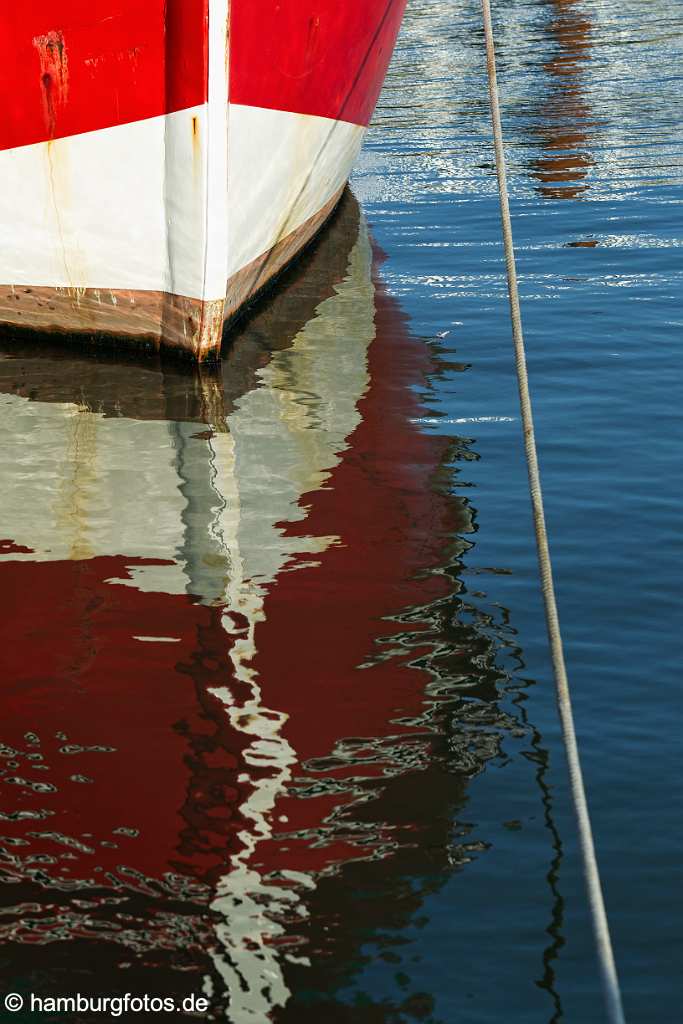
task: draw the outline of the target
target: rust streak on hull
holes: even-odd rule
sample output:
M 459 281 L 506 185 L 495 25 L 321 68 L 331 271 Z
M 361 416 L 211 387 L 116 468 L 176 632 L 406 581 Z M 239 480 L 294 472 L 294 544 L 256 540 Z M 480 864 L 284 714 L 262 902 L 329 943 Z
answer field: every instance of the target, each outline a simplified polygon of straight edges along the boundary
M 41 332 L 53 338 L 71 338 L 96 345 L 115 345 L 117 341 L 136 342 L 142 347 L 162 348 L 197 357 L 206 345 L 207 326 L 215 323 L 217 313 L 222 317 L 223 302 L 204 302 L 196 299 L 156 291 L 103 289 L 80 289 L 0 286 L 0 324 Z
M 329 218 L 340 198 L 340 191 L 311 218 L 229 279 L 226 288 L 226 299 L 206 301 L 159 291 L 89 288 L 85 289 L 0 285 L 0 325 L 41 332 L 53 338 L 73 338 L 100 347 L 133 342 L 143 347 L 186 355 L 201 362 L 219 358 L 225 324 L 234 321 L 255 298 L 296 258 Z

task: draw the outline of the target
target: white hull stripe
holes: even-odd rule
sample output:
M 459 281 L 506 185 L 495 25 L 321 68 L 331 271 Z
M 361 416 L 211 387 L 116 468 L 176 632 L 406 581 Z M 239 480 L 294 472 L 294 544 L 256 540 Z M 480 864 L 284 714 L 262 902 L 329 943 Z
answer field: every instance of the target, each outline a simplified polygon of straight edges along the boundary
M 313 217 L 345 184 L 361 147 L 365 131 L 363 127 L 326 118 L 231 104 L 229 108 L 228 131 L 229 146 L 228 183 L 228 278 Z
M 362 143 L 363 127 L 318 117 L 233 105 L 229 106 L 227 182 L 220 184 L 226 168 L 215 146 L 225 147 L 225 137 L 209 119 L 207 104 L 155 118 L 0 152 L 0 284 L 78 289 L 125 289 L 161 292 L 207 300 L 225 298 L 226 280 L 315 215 L 344 184 Z

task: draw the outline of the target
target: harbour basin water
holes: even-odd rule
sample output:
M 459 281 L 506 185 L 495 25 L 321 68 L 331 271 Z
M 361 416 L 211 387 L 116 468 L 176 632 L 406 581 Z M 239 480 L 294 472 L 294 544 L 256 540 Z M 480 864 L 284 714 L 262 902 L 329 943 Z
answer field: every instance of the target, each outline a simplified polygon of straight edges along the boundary
M 211 1005 L 203 1019 L 235 1021 L 598 1022 L 604 1019 L 552 691 L 520 438 L 486 101 L 479 4 L 411 6 L 352 190 L 327 233 L 232 340 L 218 374 L 2 341 L 0 365 L 0 553 L 4 675 L 0 791 L 3 988 L 22 993 L 204 995 Z M 529 361 L 560 606 L 597 842 L 629 1021 L 675 1018 L 680 1000 L 681 826 L 678 657 L 681 475 L 680 459 L 682 131 L 678 99 L 682 19 L 658 0 L 506 2 L 495 4 L 500 79 Z

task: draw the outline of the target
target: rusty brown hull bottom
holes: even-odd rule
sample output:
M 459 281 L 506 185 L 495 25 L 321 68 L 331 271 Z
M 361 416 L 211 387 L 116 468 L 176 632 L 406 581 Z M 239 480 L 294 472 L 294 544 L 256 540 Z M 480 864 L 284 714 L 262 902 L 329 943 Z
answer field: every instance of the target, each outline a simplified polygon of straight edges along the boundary
M 263 254 L 232 276 L 227 282 L 225 300 L 203 300 L 157 291 L 0 285 L 0 327 L 19 328 L 23 332 L 35 333 L 37 341 L 41 335 L 100 346 L 138 347 L 175 352 L 201 362 L 219 359 L 225 328 L 235 321 L 268 285 L 272 282 L 315 236 L 330 216 L 341 196 L 342 189 L 312 217 L 294 231 L 285 236 L 268 252 Z

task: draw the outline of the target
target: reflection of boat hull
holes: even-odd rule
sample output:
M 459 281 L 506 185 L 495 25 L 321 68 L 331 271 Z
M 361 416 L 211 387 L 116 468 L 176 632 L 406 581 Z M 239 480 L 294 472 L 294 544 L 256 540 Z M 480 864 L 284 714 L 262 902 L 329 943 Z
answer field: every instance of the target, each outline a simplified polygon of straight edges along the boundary
M 424 713 L 428 673 L 418 662 L 434 642 L 422 609 L 448 592 L 448 579 L 428 569 L 443 562 L 442 536 L 467 525 L 466 511 L 430 486 L 447 446 L 415 425 L 421 406 L 412 387 L 430 368 L 429 348 L 409 335 L 399 311 L 371 274 L 372 247 L 350 195 L 319 245 L 236 335 L 224 386 L 215 373 L 176 366 L 159 374 L 156 392 L 134 363 L 116 368 L 116 394 L 103 388 L 102 363 L 66 350 L 42 367 L 35 353 L 10 353 L 0 360 L 0 427 L 14 437 L 8 489 L 0 497 L 0 565 L 7 705 L 2 731 L 0 790 L 13 801 L 0 815 L 6 845 L 0 844 L 1 936 L 15 963 L 27 962 L 54 986 L 63 950 L 84 939 L 100 988 L 134 964 L 139 990 L 149 991 L 149 969 L 164 966 L 165 984 L 198 988 L 198 970 L 213 982 L 214 1010 L 225 993 L 230 997 L 229 1019 L 266 1021 L 288 998 L 290 971 L 305 962 L 296 949 L 318 886 L 339 868 L 376 861 L 422 845 L 403 814 L 401 794 L 420 784 L 434 735 Z M 430 826 L 439 832 L 448 820 L 435 816 Z M 77 386 L 78 364 L 91 367 Z M 328 954 L 338 939 L 325 933 Z
M 15 792 L 28 815 L 13 826 L 31 831 L 29 860 L 14 857 L 12 870 L 30 878 L 34 857 L 54 882 L 97 883 L 97 873 L 117 878 L 122 862 L 130 878 L 162 879 L 172 870 L 198 879 L 221 871 L 254 829 L 248 813 L 250 785 L 237 782 L 237 768 L 258 776 L 243 760 L 255 728 L 268 732 L 278 715 L 263 716 L 251 679 L 255 626 L 263 621 L 263 598 L 285 567 L 299 554 L 318 556 L 335 538 L 286 539 L 279 523 L 305 515 L 298 505 L 302 492 L 319 488 L 336 465 L 359 418 L 357 404 L 367 385 L 367 350 L 374 337 L 374 291 L 370 277 L 371 248 L 357 204 L 349 194 L 341 204 L 328 235 L 306 259 L 306 263 L 236 336 L 225 384 L 218 373 L 201 368 L 155 367 L 86 358 L 67 349 L 52 354 L 8 348 L 0 362 L 0 434 L 14 454 L 3 468 L 6 485 L 0 499 L 0 570 L 10 603 L 0 629 L 10 722 L 1 739 L 22 765 Z M 82 847 L 60 863 L 59 839 L 80 841 Z M 129 700 L 121 689 L 137 678 L 140 661 L 146 669 Z M 231 702 L 227 712 L 220 694 L 228 688 Z
M 223 328 L 307 243 L 332 211 L 346 182 L 380 89 L 405 0 L 374 0 L 340 5 L 331 0 L 304 0 L 281 6 L 270 0 L 155 0 L 141 13 L 137 2 L 123 0 L 112 15 L 105 0 L 96 2 L 97 17 L 83 0 L 40 1 L 25 9 L 11 8 L 0 15 L 0 26 L 10 41 L 0 80 L 5 117 L 0 132 L 0 229 L 8 236 L 0 255 L 0 322 L 35 330 L 119 336 L 186 352 L 201 360 L 218 354 Z

